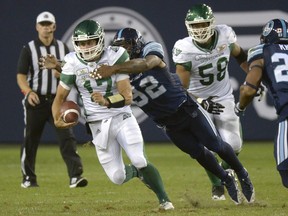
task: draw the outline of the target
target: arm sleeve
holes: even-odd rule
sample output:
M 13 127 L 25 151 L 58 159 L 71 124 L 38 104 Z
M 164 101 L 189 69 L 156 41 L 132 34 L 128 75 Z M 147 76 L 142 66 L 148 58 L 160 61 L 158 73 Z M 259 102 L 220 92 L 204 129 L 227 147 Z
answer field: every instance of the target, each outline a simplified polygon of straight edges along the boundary
M 145 46 L 143 50 L 143 57 L 150 55 L 155 55 L 159 57 L 159 58 L 163 60 L 164 56 L 164 53 L 162 45 L 159 43 L 152 41 L 153 42 L 148 42 Z

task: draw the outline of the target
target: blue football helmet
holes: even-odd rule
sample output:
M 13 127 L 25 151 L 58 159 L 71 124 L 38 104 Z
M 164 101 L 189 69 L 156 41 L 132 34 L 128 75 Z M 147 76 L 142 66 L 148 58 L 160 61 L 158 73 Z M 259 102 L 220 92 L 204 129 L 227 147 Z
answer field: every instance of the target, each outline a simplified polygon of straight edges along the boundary
M 286 20 L 282 19 L 272 19 L 264 25 L 261 36 L 260 37 L 260 42 L 266 44 L 272 44 L 283 43 L 287 44 L 288 42 L 288 24 Z
M 140 54 L 145 43 L 143 38 L 139 31 L 135 30 L 137 29 L 129 28 L 125 28 L 118 30 L 115 36 L 114 37 L 112 44 L 114 46 L 120 46 L 125 48 L 129 54 L 131 59 L 139 57 Z

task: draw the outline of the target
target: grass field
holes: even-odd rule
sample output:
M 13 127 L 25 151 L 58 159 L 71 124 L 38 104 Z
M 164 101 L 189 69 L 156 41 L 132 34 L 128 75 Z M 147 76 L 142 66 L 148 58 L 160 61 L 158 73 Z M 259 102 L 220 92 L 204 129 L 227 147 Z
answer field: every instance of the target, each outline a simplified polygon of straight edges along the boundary
M 36 168 L 38 177 L 39 188 L 22 189 L 20 186 L 21 178 L 19 159 L 19 146 L 13 145 L 0 145 L 0 166 L 1 170 L 0 181 L 0 216 L 40 216 L 53 215 L 90 216 L 94 215 L 105 216 L 111 215 L 126 216 L 171 215 L 184 216 L 188 215 L 223 216 L 283 216 L 288 215 L 288 192 L 281 184 L 280 178 L 276 170 L 273 155 L 273 147 L 272 143 L 246 143 L 240 155 L 240 159 L 250 173 L 256 192 L 256 203 L 251 205 L 245 204 L 235 206 L 226 194 L 226 201 L 220 201 L 216 202 L 211 200 L 211 187 L 205 172 L 198 164 L 171 144 L 146 144 L 146 151 L 150 161 L 159 169 L 168 193 L 175 207 L 174 212 L 159 212 L 157 199 L 154 194 L 137 179 L 133 179 L 129 182 L 121 186 L 115 185 L 109 181 L 104 172 L 100 166 L 93 147 L 85 147 L 79 145 L 78 150 L 82 158 L 84 166 L 84 175 L 89 181 L 88 187 L 72 189 L 68 187 L 68 179 L 65 165 L 61 158 L 57 146 L 40 145 L 38 152 Z

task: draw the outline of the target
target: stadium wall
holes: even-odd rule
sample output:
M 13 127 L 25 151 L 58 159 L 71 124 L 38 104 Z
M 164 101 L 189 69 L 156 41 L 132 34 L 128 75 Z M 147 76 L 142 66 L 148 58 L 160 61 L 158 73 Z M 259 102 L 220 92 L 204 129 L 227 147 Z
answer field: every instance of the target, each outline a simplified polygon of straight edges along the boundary
M 161 0 L 134 1 L 130 0 L 84 0 L 38 1 L 34 0 L 24 1 L 12 1 L 4 0 L 0 9 L 1 37 L 1 86 L 0 97 L 2 102 L 0 116 L 1 122 L 0 143 L 21 143 L 23 135 L 23 111 L 21 101 L 23 97 L 16 83 L 16 69 L 18 57 L 22 46 L 29 41 L 37 37 L 35 29 L 35 20 L 38 14 L 43 11 L 50 11 L 56 16 L 57 26 L 56 37 L 65 41 L 71 47 L 70 37 L 76 24 L 83 19 L 93 19 L 98 20 L 106 30 L 106 43 L 108 44 L 118 28 L 129 26 L 139 29 L 146 40 L 154 40 L 162 43 L 166 54 L 165 61 L 169 64 L 171 71 L 176 71 L 172 61 L 171 52 L 175 41 L 187 35 L 184 20 L 187 11 L 192 4 L 204 1 L 171 0 L 169 1 Z M 267 21 L 272 18 L 281 18 L 288 19 L 288 8 L 282 6 L 287 4 L 285 0 L 271 1 L 256 0 L 252 1 L 247 0 L 239 1 L 232 0 L 228 1 L 216 1 L 210 0 L 205 2 L 212 7 L 218 24 L 224 23 L 233 27 L 238 37 L 238 41 L 246 50 L 250 47 L 258 44 L 261 27 Z M 254 101 L 252 106 L 247 109 L 245 116 L 241 118 L 243 129 L 243 136 L 245 140 L 273 140 L 276 128 L 276 115 L 268 95 L 262 102 Z M 142 129 L 145 141 L 150 142 L 159 142 L 168 140 L 161 130 L 154 125 L 142 112 L 135 108 L 135 113 Z M 229 67 L 236 100 L 238 100 L 238 89 L 244 79 L 245 75 L 239 68 L 233 59 Z M 41 141 L 48 143 L 56 142 L 54 132 L 47 125 Z M 74 128 L 79 141 L 89 140 L 83 125 L 79 125 Z M 73 93 L 70 97 L 77 97 Z

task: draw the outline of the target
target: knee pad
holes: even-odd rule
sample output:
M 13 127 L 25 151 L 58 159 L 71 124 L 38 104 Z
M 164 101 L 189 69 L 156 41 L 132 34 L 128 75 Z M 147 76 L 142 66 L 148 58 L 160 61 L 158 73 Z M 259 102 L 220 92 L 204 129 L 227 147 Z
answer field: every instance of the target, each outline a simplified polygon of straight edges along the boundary
M 119 185 L 123 184 L 126 177 L 125 175 L 125 171 L 123 170 L 117 170 L 113 175 L 111 178 L 109 175 L 110 180 L 115 184 Z

